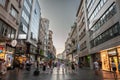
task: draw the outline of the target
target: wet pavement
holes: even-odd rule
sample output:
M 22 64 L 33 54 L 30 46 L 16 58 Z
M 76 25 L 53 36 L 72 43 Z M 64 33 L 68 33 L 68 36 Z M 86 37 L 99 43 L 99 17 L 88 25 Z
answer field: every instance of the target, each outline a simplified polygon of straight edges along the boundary
M 20 70 L 19 72 L 15 70 L 9 70 L 5 76 L 4 76 L 2 80 L 115 80 L 114 77 L 113 73 L 105 71 L 101 71 L 100 70 L 99 75 L 95 75 L 93 70 L 85 69 L 80 69 L 74 72 L 68 71 L 70 72 L 63 72 L 61 68 L 58 72 L 56 68 L 54 68 L 52 73 L 51 73 L 48 71 L 45 72 L 41 71 L 40 72 L 39 76 L 34 76 L 33 73 L 35 69 L 30 70 L 32 71 Z M 120 80 L 120 74 L 117 74 L 118 76 L 116 80 Z

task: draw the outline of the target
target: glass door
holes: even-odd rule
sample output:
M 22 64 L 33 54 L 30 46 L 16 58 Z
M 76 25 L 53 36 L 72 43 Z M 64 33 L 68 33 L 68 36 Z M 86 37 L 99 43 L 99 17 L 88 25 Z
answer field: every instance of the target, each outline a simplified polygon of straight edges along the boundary
M 111 68 L 110 72 L 111 70 L 112 72 L 111 63 L 113 60 L 116 66 L 118 72 L 118 60 L 117 56 L 113 56 L 109 58 L 110 62 L 110 70 Z

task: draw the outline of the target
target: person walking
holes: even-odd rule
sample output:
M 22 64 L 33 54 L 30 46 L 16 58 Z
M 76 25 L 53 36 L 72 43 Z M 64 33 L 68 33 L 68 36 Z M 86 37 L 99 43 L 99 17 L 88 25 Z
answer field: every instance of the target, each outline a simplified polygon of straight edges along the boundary
M 120 73 L 120 63 L 119 61 L 118 67 L 119 75 Z
M 43 65 L 43 72 L 47 71 L 46 70 L 46 62 L 44 62 Z
M 62 64 L 61 63 L 63 74 L 65 71 L 65 65 L 63 61 Z
M 99 65 L 98 61 L 96 60 L 94 63 L 95 75 L 98 75 Z
M 117 71 L 116 66 L 114 60 L 112 60 L 111 65 L 111 66 L 114 76 L 115 80 L 117 78 L 116 69 Z
M 73 61 L 71 65 L 72 72 L 76 71 L 75 70 L 75 65 Z
M 57 70 L 58 72 L 60 70 L 60 66 L 61 64 L 59 60 L 57 63 Z

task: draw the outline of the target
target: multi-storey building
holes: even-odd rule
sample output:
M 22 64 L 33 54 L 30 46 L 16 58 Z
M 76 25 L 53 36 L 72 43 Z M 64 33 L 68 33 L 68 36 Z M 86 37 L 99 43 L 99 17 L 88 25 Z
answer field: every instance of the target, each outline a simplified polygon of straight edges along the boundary
M 22 7 L 21 9 L 22 4 L 22 0 L 0 0 L 0 58 L 6 58 L 6 60 L 8 56 L 11 60 L 12 54 L 16 53 L 15 52 L 15 46 L 17 46 L 19 45 L 16 45 L 16 41 L 15 40 L 15 45 L 12 43 L 11 45 L 12 40 L 16 39 L 17 37 L 18 28 L 20 24 L 20 19 L 21 11 Z M 7 55 L 6 57 L 4 56 Z
M 94 61 L 96 58 L 102 61 L 102 69 L 105 70 L 111 71 L 111 65 L 110 67 L 111 61 L 114 61 L 116 65 L 117 68 L 118 62 L 120 62 L 120 56 L 119 58 L 120 52 L 120 14 L 119 16 L 120 12 L 120 1 L 118 0 L 86 0 L 86 6 L 88 22 L 89 35 L 90 39 L 89 38 L 90 42 L 90 53 L 92 61 Z
M 56 54 L 56 50 L 53 44 L 52 37 L 53 33 L 50 29 L 49 31 L 49 35 L 48 42 L 48 51 L 47 55 L 49 59 L 54 59 Z
M 49 30 L 48 32 L 49 28 L 49 20 L 45 18 L 42 18 L 41 21 L 40 36 L 40 39 L 42 43 L 42 49 L 44 52 L 44 56 L 47 57 L 47 56 L 48 48 L 47 50 L 48 44 L 48 34 Z
M 40 25 L 41 13 L 40 3 L 39 0 L 24 0 L 22 11 L 21 20 L 21 24 L 19 30 L 18 40 L 21 40 L 24 45 L 26 46 L 26 50 L 25 53 L 27 53 L 30 58 L 30 53 L 31 55 L 33 58 L 34 59 L 35 59 L 35 55 L 38 53 L 36 51 L 37 47 L 39 32 Z
M 65 50 L 61 53 L 62 55 L 62 60 L 66 60 L 66 50 Z
M 84 66 L 89 67 L 90 65 L 90 60 L 89 56 L 90 58 L 89 53 L 89 43 L 88 30 L 87 26 L 86 11 L 85 0 L 81 0 L 80 2 L 80 6 L 79 7 L 76 15 L 77 19 L 77 31 L 78 37 L 77 38 L 78 42 L 78 46 L 77 51 L 79 58 L 78 62 L 84 64 Z
M 70 55 L 70 51 L 71 45 L 70 35 L 68 35 L 68 37 L 65 43 L 65 48 L 66 54 L 66 58 L 68 61 L 72 61 L 72 55 Z M 69 34 L 70 34 L 70 33 L 69 32 Z
M 67 54 L 65 55 L 67 55 L 67 59 L 71 61 L 72 62 L 73 61 L 77 61 L 78 60 L 77 57 L 77 35 L 78 37 L 77 32 L 77 26 L 75 22 L 74 24 L 71 28 L 71 30 L 69 34 L 69 37 L 65 43 L 65 49 Z
M 26 53 L 27 48 L 27 44 L 26 41 L 28 37 L 28 32 L 30 25 L 29 26 L 31 18 L 31 13 L 33 4 L 33 0 L 23 0 L 22 10 L 21 13 L 20 22 L 18 34 L 17 38 L 18 44 L 21 44 L 21 47 L 20 45 L 18 49 L 17 47 L 17 52 L 18 52 L 22 53 L 20 52 L 25 53 Z M 19 51 L 19 50 L 20 50 L 21 51 Z M 28 52 L 28 51 L 27 50 L 27 52 Z
M 81 19 L 83 18 L 79 16 L 86 14 L 85 15 L 85 21 L 84 19 L 86 26 L 84 27 L 80 26 L 80 27 L 83 27 L 80 30 L 83 28 L 86 28 L 86 30 L 83 29 L 83 32 L 87 31 L 86 39 L 84 34 L 83 38 L 78 38 L 83 40 L 80 41 L 80 44 L 82 44 L 82 41 L 86 41 L 87 46 L 85 47 L 83 47 L 89 51 L 85 52 L 81 51 L 83 55 L 82 55 L 80 55 L 81 58 L 84 54 L 86 56 L 88 56 L 88 60 L 91 68 L 93 68 L 93 63 L 96 59 L 102 62 L 102 69 L 105 70 L 111 71 L 111 67 L 110 65 L 112 61 L 114 61 L 117 67 L 120 60 L 120 56 L 119 58 L 120 52 L 120 33 L 120 20 L 119 16 L 120 10 L 120 1 L 118 0 L 81 0 L 80 6 L 77 13 L 79 15 L 78 18 L 78 23 L 77 21 L 78 26 L 77 26 L 78 28 L 79 24 L 82 24 L 82 22 L 79 23 L 79 18 Z M 83 4 L 83 11 L 81 9 Z M 80 51 L 82 47 L 80 45 Z M 80 12 L 81 10 L 82 12 Z M 83 46 L 85 46 L 84 44 Z M 79 36 L 79 33 L 78 34 Z

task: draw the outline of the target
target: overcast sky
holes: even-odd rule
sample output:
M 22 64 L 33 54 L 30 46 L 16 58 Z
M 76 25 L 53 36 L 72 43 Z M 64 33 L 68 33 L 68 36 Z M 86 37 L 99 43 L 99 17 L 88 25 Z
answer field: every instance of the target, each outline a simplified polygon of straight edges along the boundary
M 80 0 L 40 0 L 41 14 L 42 17 L 45 18 L 49 19 L 50 23 L 49 25 L 49 29 L 53 31 L 53 43 L 57 51 L 57 54 L 63 52 L 63 51 L 65 48 L 65 42 L 68 36 L 68 34 L 70 31 L 71 26 L 73 25 L 76 18 L 76 14 L 79 6 Z

